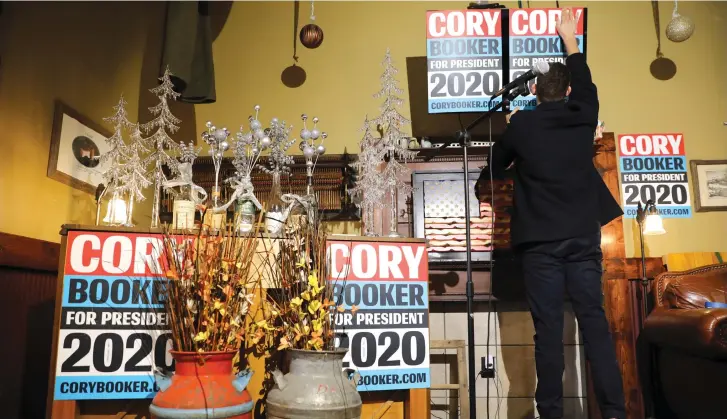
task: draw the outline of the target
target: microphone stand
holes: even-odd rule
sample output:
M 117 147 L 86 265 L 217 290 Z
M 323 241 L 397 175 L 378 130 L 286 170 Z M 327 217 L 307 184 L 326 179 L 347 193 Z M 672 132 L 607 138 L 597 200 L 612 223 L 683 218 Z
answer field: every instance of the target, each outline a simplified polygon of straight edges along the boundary
M 508 109 L 509 102 L 518 96 L 528 94 L 527 83 L 515 87 L 503 95 L 503 100 L 473 121 L 463 130 L 456 133 L 454 139 L 443 144 L 439 149 L 446 149 L 450 144 L 459 143 L 463 149 L 465 208 L 466 252 L 466 283 L 468 346 L 468 372 L 470 419 L 477 419 L 476 410 L 476 381 L 477 375 L 475 367 L 474 322 L 474 286 L 472 278 L 471 239 L 471 225 L 469 183 L 468 149 L 471 139 L 469 131 L 488 119 L 501 108 Z M 495 263 L 491 256 L 490 267 Z

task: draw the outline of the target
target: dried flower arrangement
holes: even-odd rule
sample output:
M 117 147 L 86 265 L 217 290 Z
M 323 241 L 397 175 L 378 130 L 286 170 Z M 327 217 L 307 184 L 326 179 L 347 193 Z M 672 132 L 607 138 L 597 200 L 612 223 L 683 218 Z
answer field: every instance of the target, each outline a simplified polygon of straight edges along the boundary
M 272 349 L 283 350 L 287 349 L 328 350 L 334 349 L 334 336 L 333 325 L 334 317 L 341 307 L 335 309 L 333 283 L 327 280 L 326 259 L 326 233 L 319 220 L 310 223 L 305 217 L 289 219 L 277 244 L 279 248 L 274 258 L 270 258 L 264 269 L 271 282 L 271 287 L 278 289 L 276 293 L 268 295 L 261 304 L 262 318 L 250 325 L 248 331 L 251 342 L 259 353 L 268 353 Z
M 206 229 L 200 229 L 197 233 L 181 234 L 165 231 L 163 235 L 163 260 L 167 280 L 160 288 L 165 301 L 165 306 L 170 322 L 174 350 L 184 352 L 219 352 L 239 350 L 245 339 L 245 330 L 256 289 L 260 288 L 260 278 L 253 260 L 255 256 L 258 243 L 258 230 L 254 229 L 246 234 L 238 234 L 231 225 L 215 234 Z

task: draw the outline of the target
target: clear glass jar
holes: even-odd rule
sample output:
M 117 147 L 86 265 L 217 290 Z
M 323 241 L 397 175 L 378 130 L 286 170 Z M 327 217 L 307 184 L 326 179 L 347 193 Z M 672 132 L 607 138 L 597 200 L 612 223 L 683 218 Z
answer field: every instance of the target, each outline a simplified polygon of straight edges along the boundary
M 128 210 L 126 201 L 124 195 L 120 192 L 118 188 L 114 188 L 111 192 L 109 199 L 108 197 L 106 215 L 102 221 L 106 226 L 119 226 L 127 223 Z
M 265 216 L 266 229 L 270 235 L 275 236 L 280 233 L 285 222 L 285 205 L 281 198 L 282 197 L 281 178 L 280 172 L 275 171 L 272 175 L 272 184 L 270 193 L 268 198 L 267 209 Z
M 215 210 L 225 204 L 221 200 L 220 186 L 214 186 L 212 192 L 210 202 L 205 215 L 204 226 L 211 231 L 216 231 L 223 230 L 226 225 L 226 210 Z
M 180 188 L 180 192 L 174 200 L 173 207 L 172 229 L 193 229 L 195 225 L 194 221 L 195 217 L 195 204 L 191 196 L 192 187 L 189 185 L 182 185 Z
M 318 217 L 319 207 L 318 198 L 315 193 L 312 183 L 313 179 L 312 175 L 307 176 L 307 183 L 305 199 L 309 203 L 310 207 L 304 214 L 306 216 L 308 223 L 313 224 L 317 222 L 316 218 Z
M 255 223 L 256 213 L 256 207 L 252 200 L 238 198 L 236 202 L 235 213 L 235 221 L 237 224 L 237 230 L 241 233 L 247 233 L 251 231 Z
M 304 222 L 315 223 L 315 218 L 318 212 L 318 204 L 312 182 L 313 178 L 310 173 L 306 178 L 306 189 L 305 194 L 301 196 L 303 202 L 305 202 L 305 205 L 296 201 L 292 206 L 288 215 L 289 220 L 296 225 Z

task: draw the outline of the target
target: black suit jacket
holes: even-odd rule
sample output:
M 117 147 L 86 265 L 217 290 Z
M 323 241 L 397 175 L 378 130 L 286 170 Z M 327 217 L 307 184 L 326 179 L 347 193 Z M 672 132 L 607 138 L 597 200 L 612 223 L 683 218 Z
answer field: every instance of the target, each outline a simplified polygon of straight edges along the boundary
M 511 232 L 513 247 L 525 243 L 556 241 L 598 232 L 601 226 L 622 215 L 622 211 L 598 173 L 592 161 L 594 152 L 593 141 L 598 118 L 599 105 L 596 86 L 592 82 L 590 71 L 582 54 L 578 53 L 569 56 L 565 62 L 571 73 L 571 93 L 567 101 L 542 103 L 533 111 L 514 114 L 501 140 L 492 147 L 489 161 L 494 179 L 503 179 L 507 168 L 514 162 L 514 196 Z M 489 168 L 484 169 L 478 182 L 490 182 Z

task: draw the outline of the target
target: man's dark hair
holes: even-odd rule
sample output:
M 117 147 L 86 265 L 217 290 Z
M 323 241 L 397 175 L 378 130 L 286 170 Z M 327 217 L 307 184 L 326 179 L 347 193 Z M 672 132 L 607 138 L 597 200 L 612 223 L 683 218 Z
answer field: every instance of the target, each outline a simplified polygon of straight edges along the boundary
M 564 99 L 570 84 L 570 73 L 567 67 L 563 64 L 558 62 L 550 63 L 549 72 L 538 76 L 536 82 L 537 86 L 536 93 L 540 102 L 552 102 Z

